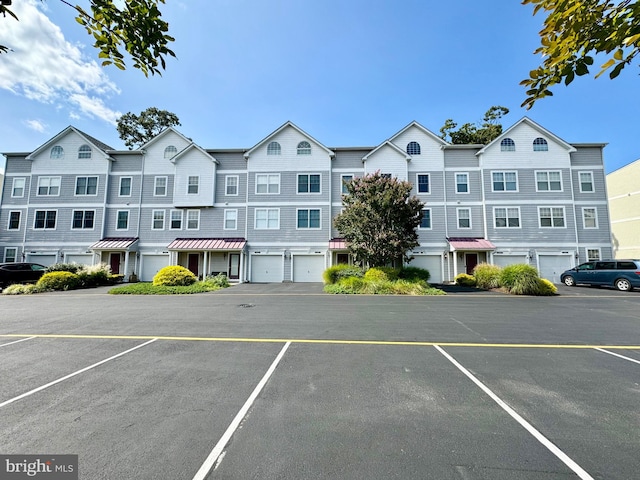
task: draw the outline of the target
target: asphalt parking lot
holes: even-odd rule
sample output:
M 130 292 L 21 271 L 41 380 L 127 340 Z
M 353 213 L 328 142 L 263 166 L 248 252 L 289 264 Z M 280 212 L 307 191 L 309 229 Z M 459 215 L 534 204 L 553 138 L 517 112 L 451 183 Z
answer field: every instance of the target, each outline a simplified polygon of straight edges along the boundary
M 625 293 L 604 289 L 560 287 L 559 297 L 515 297 L 492 292 L 456 291 L 441 297 L 332 296 L 323 294 L 320 285 L 241 285 L 210 294 L 156 297 L 107 295 L 105 289 L 0 298 L 0 454 L 78 454 L 79 478 L 88 479 L 414 479 L 626 479 L 637 478 L 640 462 L 640 292 Z

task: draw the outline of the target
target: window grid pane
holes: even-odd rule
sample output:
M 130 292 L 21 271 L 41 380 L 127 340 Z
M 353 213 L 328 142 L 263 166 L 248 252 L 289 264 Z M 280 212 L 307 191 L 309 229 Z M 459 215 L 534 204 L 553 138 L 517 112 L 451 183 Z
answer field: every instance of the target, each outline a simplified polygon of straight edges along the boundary
M 421 193 L 429 193 L 429 175 L 418 175 L 418 192 Z
M 9 230 L 15 230 L 19 229 L 21 212 L 17 211 L 12 211 L 14 212 L 10 212 L 10 215 L 8 227 Z
M 431 227 L 431 220 L 430 213 L 431 213 L 429 209 L 424 209 L 423 211 L 422 209 L 423 215 L 423 217 L 420 224 L 420 228 L 423 229 L 430 229 Z
M 189 176 L 188 179 L 188 194 L 197 194 L 198 192 L 199 177 L 195 176 Z
M 124 230 L 128 229 L 128 216 L 129 212 L 127 211 L 120 211 L 118 212 L 117 225 L 117 229 L 122 230 L 120 229 Z
M 119 195 L 122 196 L 130 196 L 131 194 L 131 178 L 125 177 L 120 179 L 120 191 Z
M 468 175 L 466 174 L 456 174 L 456 189 L 457 193 L 468 193 Z

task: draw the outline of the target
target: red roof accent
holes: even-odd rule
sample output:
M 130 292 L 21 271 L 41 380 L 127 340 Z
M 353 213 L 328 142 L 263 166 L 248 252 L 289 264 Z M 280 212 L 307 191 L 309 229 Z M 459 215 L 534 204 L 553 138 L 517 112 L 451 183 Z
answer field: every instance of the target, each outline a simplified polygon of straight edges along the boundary
M 243 238 L 177 238 L 169 244 L 167 248 L 171 250 L 242 250 L 246 244 L 246 240 Z
M 489 250 L 493 250 L 497 247 L 488 240 L 479 238 L 447 238 L 448 241 L 451 247 L 452 251 L 457 250 L 473 250 L 478 251 L 482 250 L 486 251 Z
M 133 245 L 138 242 L 139 238 L 137 237 L 106 237 L 88 247 L 93 250 L 127 250 Z
M 329 249 L 332 250 L 345 250 L 347 249 L 346 244 L 346 242 L 344 238 L 334 238 L 330 240 L 329 245 Z

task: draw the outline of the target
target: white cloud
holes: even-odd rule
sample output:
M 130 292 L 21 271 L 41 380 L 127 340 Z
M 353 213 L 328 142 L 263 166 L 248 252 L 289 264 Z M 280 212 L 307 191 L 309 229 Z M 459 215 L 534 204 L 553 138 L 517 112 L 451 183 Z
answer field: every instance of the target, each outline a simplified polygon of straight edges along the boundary
M 26 120 L 24 123 L 31 129 L 41 133 L 45 132 L 47 125 L 40 121 L 40 120 L 35 119 L 33 120 Z
M 42 11 L 40 3 L 34 0 L 24 0 L 13 4 L 12 9 L 20 21 L 8 17 L 3 19 L 0 31 L 0 44 L 10 47 L 14 50 L 0 56 L 0 87 L 33 100 L 66 108 L 72 110 L 71 116 L 77 115 L 74 110 L 91 117 L 98 117 L 114 125 L 121 113 L 110 109 L 104 102 L 111 95 L 121 93 L 118 88 L 105 74 L 102 68 L 95 61 L 85 59 L 78 47 L 66 41 L 62 32 Z

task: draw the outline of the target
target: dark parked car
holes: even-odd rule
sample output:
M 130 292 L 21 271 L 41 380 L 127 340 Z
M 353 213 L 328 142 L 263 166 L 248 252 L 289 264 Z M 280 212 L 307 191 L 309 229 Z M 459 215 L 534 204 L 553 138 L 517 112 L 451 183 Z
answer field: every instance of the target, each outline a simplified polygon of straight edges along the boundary
M 17 262 L 15 263 L 0 263 L 0 288 L 3 288 L 9 285 L 36 282 L 45 272 L 46 267 L 40 264 L 32 263 Z
M 578 284 L 613 286 L 622 291 L 629 291 L 636 287 L 640 287 L 640 260 L 631 260 L 607 260 L 587 262 L 562 273 L 561 280 L 566 286 L 574 286 Z

